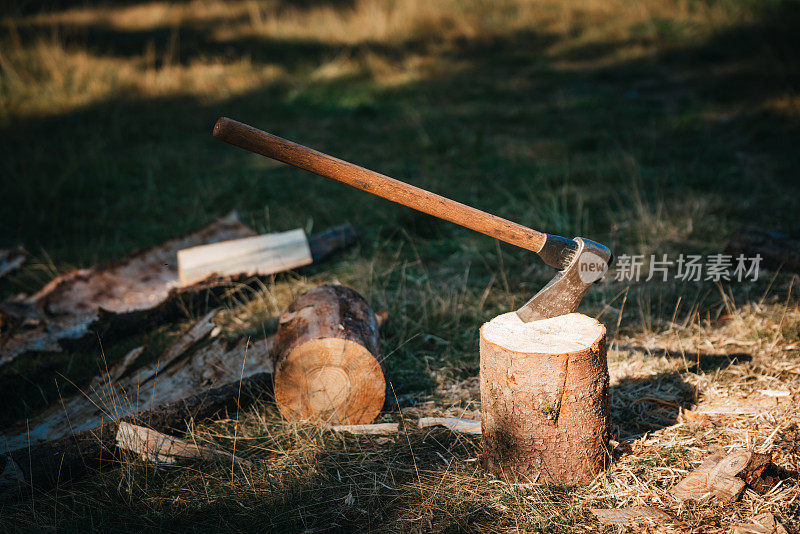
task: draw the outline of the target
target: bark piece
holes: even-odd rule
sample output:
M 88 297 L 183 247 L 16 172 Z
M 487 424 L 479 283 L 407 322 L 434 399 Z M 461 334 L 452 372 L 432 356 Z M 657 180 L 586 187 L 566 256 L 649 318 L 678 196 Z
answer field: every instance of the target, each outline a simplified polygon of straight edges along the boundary
M 0 249 L 0 279 L 22 266 L 27 260 L 29 255 L 26 250 L 21 247 L 14 247 L 16 248 Z
M 312 257 L 306 236 L 301 228 L 286 232 L 274 233 L 197 246 L 181 250 L 177 253 L 179 277 L 181 286 L 187 286 L 212 277 L 236 275 L 266 275 L 286 271 L 312 263 Z
M 779 469 L 771 462 L 771 454 L 753 453 L 747 466 L 738 476 L 743 479 L 748 487 L 759 494 L 764 494 L 771 490 L 780 480 L 780 476 Z
M 280 318 L 275 347 L 275 399 L 281 413 L 287 420 L 319 420 L 329 424 L 368 424 L 377 417 L 385 401 L 386 381 L 376 316 L 364 299 L 352 289 L 335 285 L 324 285 L 313 289 L 297 298 Z
M 748 485 L 760 493 L 768 491 L 777 481 L 777 473 L 770 469 L 771 465 L 771 455 L 755 453 L 751 451 L 737 451 L 727 454 L 723 451 L 716 451 L 704 460 L 702 464 L 674 487 L 671 492 L 678 500 L 701 500 L 713 498 L 725 502 L 731 502 L 737 500 Z
M 258 373 L 238 381 L 217 387 L 198 394 L 115 420 L 108 421 L 96 427 L 54 440 L 32 444 L 0 456 L 0 473 L 8 471 L 7 462 L 11 461 L 22 474 L 15 479 L 0 479 L 0 495 L 7 495 L 32 488 L 47 489 L 61 483 L 81 477 L 90 471 L 117 459 L 116 441 L 117 429 L 120 422 L 126 422 L 147 427 L 162 432 L 181 432 L 186 430 L 190 422 L 203 420 L 245 408 L 268 392 L 272 378 L 270 373 Z
M 235 461 L 241 465 L 252 466 L 251 462 L 244 460 L 229 453 L 211 448 L 200 446 L 148 428 L 121 421 L 117 426 L 116 443 L 118 448 L 136 453 L 144 460 L 164 465 L 176 464 L 180 459 L 200 459 L 211 460 L 225 458 Z
M 117 380 L 107 380 L 107 376 L 94 379 L 87 390 L 66 398 L 0 436 L 0 447 L 4 450 L 11 450 L 93 429 L 111 420 L 119 419 L 197 394 L 203 391 L 259 373 L 272 371 L 271 349 L 273 338 L 251 340 L 247 338 L 235 341 L 217 339 L 206 341 L 208 335 L 214 327 L 212 312 L 202 318 L 177 339 L 154 361 Z
M 788 534 L 786 530 L 778 520 L 770 512 L 764 512 L 752 518 L 752 522 L 733 526 L 731 530 L 731 534 Z
M 329 428 L 332 430 L 338 432 L 342 432 L 361 435 L 364 434 L 368 435 L 379 434 L 389 434 L 398 432 L 399 427 L 398 423 L 377 423 L 375 424 L 347 425 L 336 425 Z
M 443 426 L 455 432 L 467 434 L 478 435 L 482 434 L 481 424 L 481 420 L 466 419 L 454 417 L 424 417 L 419 419 L 418 423 L 420 428 L 424 428 L 434 426 Z
M 742 253 L 746 258 L 753 258 L 758 254 L 762 258 L 761 267 L 776 269 L 780 266 L 784 271 L 800 272 L 800 239 L 791 237 L 786 234 L 776 232 L 753 226 L 742 226 L 733 234 L 725 248 L 725 253 L 735 257 Z
M 608 397 L 609 381 L 606 357 L 605 327 L 594 319 L 575 313 L 524 324 L 515 313 L 511 312 L 494 318 L 480 328 L 480 355 L 482 436 L 485 468 L 499 476 L 513 480 L 559 484 L 571 484 L 589 481 L 605 467 L 609 453 L 610 418 Z

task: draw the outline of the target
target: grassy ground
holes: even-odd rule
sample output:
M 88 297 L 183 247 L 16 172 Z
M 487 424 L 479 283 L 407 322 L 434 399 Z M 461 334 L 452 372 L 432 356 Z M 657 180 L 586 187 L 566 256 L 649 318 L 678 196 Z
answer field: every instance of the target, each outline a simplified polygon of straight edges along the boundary
M 720 252 L 729 234 L 743 222 L 798 233 L 800 184 L 799 4 L 779 1 L 578 1 L 472 0 L 319 1 L 51 2 L 44 0 L 7 6 L 0 27 L 0 245 L 24 242 L 36 258 L 0 286 L 2 295 L 34 290 L 55 274 L 115 258 L 201 225 L 234 208 L 258 230 L 319 229 L 349 220 L 365 234 L 360 247 L 302 279 L 282 278 L 231 303 L 237 331 L 255 333 L 302 289 L 323 281 L 340 281 L 362 292 L 376 308 L 390 311 L 382 333 L 401 411 L 384 418 L 411 421 L 420 413 L 476 414 L 477 325 L 521 303 L 552 274 L 528 253 L 214 141 L 209 131 L 218 115 L 229 116 L 528 225 L 568 236 L 583 234 L 610 245 L 617 254 L 708 254 Z M 792 275 L 768 273 L 751 283 L 625 282 L 607 280 L 586 297 L 583 312 L 601 317 L 609 331 L 618 460 L 610 470 L 589 486 L 570 488 L 513 487 L 484 477 L 475 461 L 480 443 L 444 432 L 411 432 L 390 440 L 344 438 L 285 424 L 267 403 L 240 416 L 237 449 L 258 463 L 253 473 L 231 472 L 229 466 L 192 465 L 164 472 L 135 462 L 71 487 L 1 506 L 4 529 L 209 530 L 466 530 L 576 532 L 599 530 L 589 506 L 655 503 L 705 532 L 726 532 L 730 524 L 766 508 L 792 528 L 800 528 L 797 480 L 789 478 L 771 496 L 748 495 L 736 506 L 678 506 L 665 491 L 713 447 L 753 446 L 772 451 L 783 468 L 797 472 L 799 452 L 790 434 L 800 415 L 791 408 L 717 417 L 713 431 L 676 421 L 676 415 L 633 400 L 654 395 L 687 406 L 757 398 L 759 389 L 786 389 L 800 395 L 800 312 Z M 35 355 L 0 372 L 4 424 L 42 408 L 57 398 L 56 380 L 85 384 L 102 358 L 96 343 L 59 356 Z M 111 360 L 145 340 L 153 354 L 192 318 L 102 348 Z M 230 449 L 234 421 L 194 428 L 194 439 Z

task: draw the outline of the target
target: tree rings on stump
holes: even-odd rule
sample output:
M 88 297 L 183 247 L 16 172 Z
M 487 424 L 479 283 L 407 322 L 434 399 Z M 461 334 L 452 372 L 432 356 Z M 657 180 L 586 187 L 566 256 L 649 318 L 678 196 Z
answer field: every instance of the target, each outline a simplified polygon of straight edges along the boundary
M 311 290 L 294 301 L 280 319 L 275 348 L 275 399 L 281 413 L 287 420 L 314 420 L 334 424 L 368 424 L 376 418 L 384 404 L 386 389 L 385 369 L 382 362 L 378 323 L 376 316 L 364 299 L 354 290 L 339 285 L 324 285 Z
M 596 320 L 576 313 L 525 323 L 512 311 L 494 318 L 480 328 L 480 356 L 482 431 L 484 464 L 489 471 L 511 481 L 559 484 L 571 484 L 589 481 L 607 465 L 610 419 L 608 394 L 609 380 L 606 357 L 605 327 Z

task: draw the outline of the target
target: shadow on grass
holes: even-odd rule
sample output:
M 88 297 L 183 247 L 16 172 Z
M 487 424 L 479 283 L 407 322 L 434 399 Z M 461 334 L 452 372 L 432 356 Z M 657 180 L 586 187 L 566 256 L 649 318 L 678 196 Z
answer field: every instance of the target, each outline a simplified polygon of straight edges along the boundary
M 658 351 L 657 355 L 685 361 L 685 368 L 681 371 L 662 372 L 654 375 L 632 378 L 624 378 L 610 388 L 612 420 L 616 428 L 617 441 L 635 439 L 647 433 L 676 424 L 679 420 L 679 408 L 690 408 L 696 403 L 698 393 L 695 387 L 685 380 L 684 373 L 708 373 L 729 368 L 752 360 L 752 356 L 744 353 L 722 354 L 674 353 Z M 644 358 L 653 357 L 653 352 L 645 348 L 634 346 L 619 346 L 621 350 L 640 353 Z M 664 401 L 676 406 L 667 406 L 651 399 Z

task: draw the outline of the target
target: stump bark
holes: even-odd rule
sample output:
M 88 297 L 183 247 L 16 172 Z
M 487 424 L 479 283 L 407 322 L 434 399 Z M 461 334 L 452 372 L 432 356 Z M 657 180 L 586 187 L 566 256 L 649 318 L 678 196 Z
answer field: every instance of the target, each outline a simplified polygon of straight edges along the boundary
M 314 420 L 334 424 L 367 424 L 375 419 L 384 405 L 386 390 L 386 376 L 381 350 L 377 317 L 364 299 L 354 290 L 339 285 L 323 285 L 311 290 L 297 298 L 281 317 L 274 351 L 275 363 L 275 399 L 281 413 L 287 420 Z
M 513 311 L 494 318 L 480 328 L 480 355 L 482 434 L 485 468 L 498 476 L 513 481 L 558 484 L 572 484 L 589 481 L 607 465 L 610 429 L 610 419 L 608 395 L 609 381 L 606 357 L 605 327 L 596 320 L 576 313 L 524 324 Z

